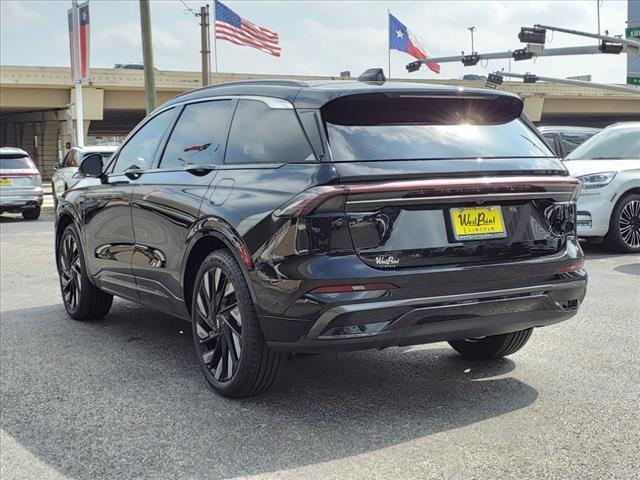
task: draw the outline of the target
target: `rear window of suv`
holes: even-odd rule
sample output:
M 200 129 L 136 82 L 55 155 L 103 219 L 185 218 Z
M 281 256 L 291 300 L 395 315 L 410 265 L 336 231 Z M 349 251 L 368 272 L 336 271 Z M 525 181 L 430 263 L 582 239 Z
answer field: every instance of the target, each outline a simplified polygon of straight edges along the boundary
M 324 109 L 323 116 L 334 161 L 360 161 L 457 158 L 544 157 L 554 156 L 545 143 L 526 125 L 519 119 L 522 107 L 510 97 L 496 100 L 482 100 L 451 98 L 372 98 L 369 103 L 360 95 L 356 102 L 347 100 Z
M 17 154 L 4 154 L 0 156 L 0 169 L 32 169 L 36 168 L 32 161 L 28 156 Z

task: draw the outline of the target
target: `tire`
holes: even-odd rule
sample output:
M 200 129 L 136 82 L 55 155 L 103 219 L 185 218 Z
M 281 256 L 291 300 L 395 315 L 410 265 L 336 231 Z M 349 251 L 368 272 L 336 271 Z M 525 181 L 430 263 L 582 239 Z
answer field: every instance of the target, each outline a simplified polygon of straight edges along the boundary
M 528 342 L 532 332 L 532 328 L 505 334 L 474 339 L 457 340 L 448 342 L 459 354 L 466 358 L 481 359 L 495 359 L 510 355 L 518 351 Z
M 93 285 L 87 275 L 82 246 L 75 226 L 71 223 L 64 231 L 61 237 L 57 255 L 57 264 L 63 303 L 67 312 L 75 320 L 96 320 L 105 316 L 111 308 L 113 296 L 101 291 Z
M 260 328 L 251 295 L 242 271 L 231 254 L 223 250 L 219 250 L 210 254 L 201 265 L 194 283 L 191 306 L 192 332 L 197 359 L 206 379 L 216 392 L 226 397 L 241 398 L 259 394 L 267 390 L 275 380 L 282 357 L 280 353 L 272 351 L 267 347 Z
M 616 205 L 611 215 L 609 231 L 605 237 L 605 246 L 614 251 L 622 253 L 640 253 L 640 194 L 628 194 L 623 196 Z
M 41 211 L 41 207 L 39 206 L 35 208 L 32 208 L 21 211 L 23 219 L 28 220 L 36 220 L 39 218 Z

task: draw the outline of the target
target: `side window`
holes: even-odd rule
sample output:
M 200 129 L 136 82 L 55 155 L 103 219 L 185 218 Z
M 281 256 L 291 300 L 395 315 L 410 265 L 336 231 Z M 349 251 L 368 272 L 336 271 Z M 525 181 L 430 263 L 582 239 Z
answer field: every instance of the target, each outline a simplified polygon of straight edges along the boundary
M 225 143 L 233 111 L 234 102 L 230 100 L 219 100 L 190 104 L 185 107 L 177 122 L 168 142 L 160 164 L 161 168 L 179 167 L 196 164 L 221 164 L 224 158 Z
M 67 153 L 67 155 L 64 161 L 63 167 L 76 167 L 78 166 L 77 157 L 77 151 L 73 149 Z
M 565 156 L 567 155 L 577 147 L 588 139 L 591 136 L 587 134 L 560 133 L 560 140 L 562 145 L 562 149 Z
M 252 100 L 239 100 L 230 130 L 225 162 L 229 164 L 252 163 L 286 163 L 310 161 L 316 161 L 315 157 L 298 121 L 296 113 L 293 109 L 272 109 L 260 101 Z
M 130 168 L 148 169 L 152 167 L 153 160 L 158 147 L 170 123 L 174 112 L 172 108 L 159 114 L 145 124 L 123 147 L 119 153 L 112 171 L 112 173 L 116 173 L 123 172 Z
M 561 155 L 561 152 L 557 152 L 557 146 L 555 140 L 555 134 L 551 132 L 545 132 L 547 133 L 542 133 L 543 138 L 544 137 L 548 144 L 556 154 L 557 155 Z

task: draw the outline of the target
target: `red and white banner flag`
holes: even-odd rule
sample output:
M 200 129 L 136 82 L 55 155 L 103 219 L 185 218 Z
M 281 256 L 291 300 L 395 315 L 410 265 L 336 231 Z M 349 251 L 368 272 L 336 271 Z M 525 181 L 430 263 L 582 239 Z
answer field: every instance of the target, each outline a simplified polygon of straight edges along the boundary
M 89 8 L 89 1 L 68 10 L 70 45 L 72 79 L 76 82 L 90 81 L 90 70 L 89 65 L 90 53 Z

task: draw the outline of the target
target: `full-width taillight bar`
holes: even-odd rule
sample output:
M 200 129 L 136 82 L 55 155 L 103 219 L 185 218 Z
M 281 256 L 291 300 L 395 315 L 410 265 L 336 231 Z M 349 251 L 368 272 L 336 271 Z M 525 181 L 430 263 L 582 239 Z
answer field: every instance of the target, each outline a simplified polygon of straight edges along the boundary
M 552 192 L 556 195 L 561 194 L 564 201 L 572 201 L 576 199 L 580 189 L 580 183 L 577 179 L 567 176 L 515 176 L 511 177 L 447 178 L 352 184 L 326 185 L 311 188 L 297 195 L 291 200 L 275 211 L 274 215 L 280 217 L 294 217 L 307 215 L 320 205 L 331 198 L 342 195 L 349 195 L 373 193 L 406 192 L 418 197 L 427 199 L 434 196 L 453 196 L 487 194 L 502 192 L 514 193 L 519 192 L 524 193 L 531 192 Z

